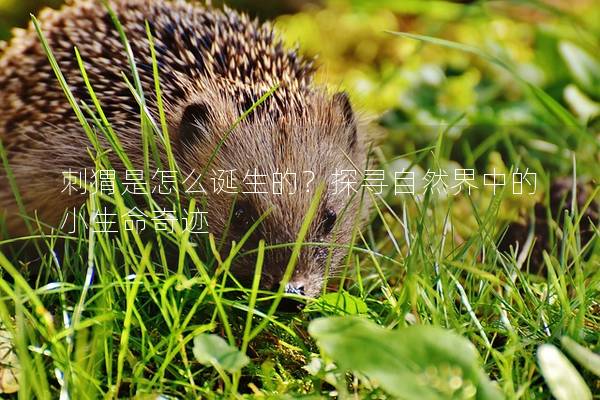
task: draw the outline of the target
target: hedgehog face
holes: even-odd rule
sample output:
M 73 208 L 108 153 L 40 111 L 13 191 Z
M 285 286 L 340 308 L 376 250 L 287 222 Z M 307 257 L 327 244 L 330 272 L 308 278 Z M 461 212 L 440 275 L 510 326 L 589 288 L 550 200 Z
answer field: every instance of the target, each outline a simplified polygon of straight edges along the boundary
M 260 240 L 264 240 L 267 247 L 261 280 L 261 287 L 275 290 L 282 279 L 299 233 L 318 187 L 323 186 L 323 193 L 300 252 L 292 277 L 286 288 L 288 292 L 314 297 L 320 293 L 325 277 L 334 275 L 350 244 L 353 229 L 362 218 L 360 186 L 365 162 L 365 151 L 348 97 L 342 93 L 329 98 L 324 95 L 315 95 L 295 109 L 275 112 L 268 104 L 231 130 L 231 125 L 243 111 L 240 106 L 228 101 L 214 102 L 193 102 L 186 107 L 179 126 L 180 166 L 188 170 L 207 170 L 202 180 L 206 193 L 206 207 L 209 230 L 224 241 L 224 249 L 231 248 L 232 241 L 238 242 L 255 225 L 232 269 L 237 278 L 246 282 L 251 281 L 255 270 L 256 252 Z

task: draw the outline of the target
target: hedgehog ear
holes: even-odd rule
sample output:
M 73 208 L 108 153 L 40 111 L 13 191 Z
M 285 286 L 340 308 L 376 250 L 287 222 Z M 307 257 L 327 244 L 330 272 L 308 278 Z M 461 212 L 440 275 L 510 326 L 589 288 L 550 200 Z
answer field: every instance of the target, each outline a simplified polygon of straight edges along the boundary
M 203 129 L 208 121 L 210 113 L 208 106 L 204 103 L 190 103 L 185 109 L 179 124 L 178 139 L 180 143 L 190 145 L 202 139 L 205 134 L 205 129 Z
M 357 139 L 357 131 L 356 118 L 352 107 L 350 101 L 349 96 L 346 92 L 342 91 L 334 94 L 333 98 L 333 102 L 336 106 L 340 108 L 343 118 L 345 126 L 348 130 L 349 135 L 348 140 L 349 149 L 352 151 L 356 147 Z

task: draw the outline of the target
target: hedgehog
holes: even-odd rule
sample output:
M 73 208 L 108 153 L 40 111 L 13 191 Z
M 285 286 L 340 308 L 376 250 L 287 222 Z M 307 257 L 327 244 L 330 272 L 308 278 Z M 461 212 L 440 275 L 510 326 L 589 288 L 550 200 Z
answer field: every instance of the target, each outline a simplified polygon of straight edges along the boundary
M 269 180 L 265 191 L 249 194 L 242 190 L 235 195 L 206 189 L 204 204 L 209 231 L 229 244 L 238 242 L 257 220 L 263 217 L 245 245 L 247 250 L 257 246 L 261 238 L 268 245 L 295 243 L 315 192 L 303 189 L 309 185 L 324 187 L 316 215 L 304 240 L 310 244 L 302 247 L 286 291 L 314 298 L 322 291 L 326 272 L 333 274 L 344 258 L 354 229 L 364 221 L 366 201 L 359 195 L 367 161 L 367 136 L 346 92 L 331 93 L 325 85 L 315 83 L 316 59 L 299 54 L 298 48 L 288 49 L 269 23 L 262 23 L 232 9 L 190 4 L 182 0 L 112 0 L 108 8 L 96 0 L 77 0 L 57 10 L 47 9 L 39 14 L 40 27 L 76 100 L 93 105 L 75 55 L 75 46 L 79 52 L 89 80 L 107 118 L 135 169 L 144 169 L 139 102 L 124 77 L 134 82 L 127 50 L 112 17 L 116 15 L 124 30 L 137 70 L 148 112 L 158 120 L 159 112 L 153 67 L 157 66 L 170 143 L 182 177 L 210 166 L 211 171 L 230 171 L 236 182 L 243 182 L 246 172 L 258 169 L 264 174 L 311 171 L 313 175 L 297 174 L 299 191 L 293 194 L 276 194 Z M 47 225 L 56 229 L 66 210 L 85 204 L 86 196 L 64 192 L 64 171 L 92 169 L 95 165 L 87 150 L 92 146 L 57 80 L 32 23 L 28 28 L 16 31 L 0 56 L 0 136 L 11 172 L 28 215 L 33 215 Z M 10 236 L 23 235 L 27 231 L 10 185 L 9 175 L 3 165 L 0 170 L 0 211 Z M 260 284 L 269 290 L 280 286 L 293 246 L 268 246 Z M 236 260 L 231 270 L 240 281 L 251 280 L 256 266 L 252 253 Z M 335 193 L 336 180 L 341 171 L 356 172 L 347 193 Z M 108 153 L 116 170 L 124 168 L 112 151 Z M 153 64 L 149 32 L 157 62 Z M 109 149 L 107 139 L 99 137 L 100 144 Z M 159 145 L 161 158 L 166 150 Z M 211 185 L 203 175 L 202 182 Z

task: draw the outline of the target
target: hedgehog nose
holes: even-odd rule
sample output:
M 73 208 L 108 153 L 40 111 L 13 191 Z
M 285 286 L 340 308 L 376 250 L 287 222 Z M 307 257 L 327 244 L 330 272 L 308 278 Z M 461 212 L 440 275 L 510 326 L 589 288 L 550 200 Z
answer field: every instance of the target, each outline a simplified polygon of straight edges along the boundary
M 304 285 L 302 284 L 288 283 L 285 288 L 285 292 L 288 294 L 292 294 L 304 296 L 305 292 L 304 291 Z
M 287 297 L 282 299 L 279 305 L 279 310 L 285 312 L 297 313 L 303 309 L 305 305 L 303 302 L 298 299 L 292 298 Z M 285 288 L 285 293 L 290 294 L 304 296 L 304 285 L 300 285 L 292 283 L 288 283 Z

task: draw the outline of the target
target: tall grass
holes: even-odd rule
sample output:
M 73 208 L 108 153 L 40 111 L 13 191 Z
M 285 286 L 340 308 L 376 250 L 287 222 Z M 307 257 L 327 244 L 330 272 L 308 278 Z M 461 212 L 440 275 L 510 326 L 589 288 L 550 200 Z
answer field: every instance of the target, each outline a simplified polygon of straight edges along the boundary
M 228 271 L 259 219 L 229 254 L 221 254 L 213 236 L 193 236 L 178 223 L 185 216 L 182 204 L 187 204 L 189 215 L 202 204 L 171 199 L 176 208 L 168 230 L 153 229 L 152 219 L 162 210 L 153 198 L 146 196 L 146 229 L 152 229 L 151 237 L 125 228 L 124 218 L 135 204 L 116 190 L 114 197 L 92 192 L 79 216 L 76 235 L 57 231 L 41 234 L 31 224 L 38 257 L 31 266 L 22 264 L 19 257 L 0 252 L 0 317 L 12 337 L 19 362 L 19 398 L 157 398 L 239 397 L 246 393 L 271 397 L 325 396 L 386 398 L 397 395 L 395 384 L 374 377 L 397 373 L 384 364 L 369 364 L 369 354 L 391 342 L 381 343 L 382 331 L 367 324 L 345 331 L 333 341 L 348 347 L 336 347 L 326 340 L 323 325 L 310 323 L 318 317 L 360 315 L 388 331 L 400 332 L 413 325 L 425 325 L 455 332 L 469 341 L 421 357 L 419 337 L 408 343 L 426 367 L 423 374 L 397 376 L 398 386 L 421 379 L 437 393 L 436 398 L 498 398 L 482 384 L 474 394 L 468 385 L 453 386 L 457 374 L 443 370 L 452 359 L 464 370 L 464 382 L 475 377 L 480 369 L 510 398 L 549 398 L 557 392 L 536 352 L 540 344 L 564 346 L 566 336 L 584 345 L 573 362 L 588 368 L 596 359 L 585 347 L 599 348 L 600 342 L 600 271 L 600 247 L 597 240 L 582 244 L 579 229 L 586 208 L 571 207 L 562 221 L 549 222 L 563 237 L 544 253 L 545 274 L 527 273 L 527 246 L 505 254 L 496 246 L 502 231 L 501 206 L 509 198 L 507 191 L 444 200 L 428 189 L 423 196 L 407 196 L 400 207 L 391 193 L 375 197 L 370 223 L 363 232 L 356 231 L 338 288 L 308 303 L 306 309 L 293 315 L 277 311 L 320 198 L 317 192 L 300 231 L 282 282 L 275 294 L 260 290 L 259 282 L 265 253 L 270 248 L 261 240 L 256 251 L 256 272 L 251 287 L 242 287 Z M 99 102 L 78 51 L 74 53 L 93 104 L 82 104 L 75 98 L 34 17 L 33 22 L 57 78 L 91 143 L 90 153 L 99 169 L 111 169 L 106 150 L 116 153 L 125 167 L 133 168 Z M 150 164 L 159 162 L 157 142 L 167 153 L 168 169 L 178 170 L 169 141 L 154 44 L 148 28 L 159 120 L 155 121 L 149 112 L 126 35 L 115 14 L 111 13 L 129 57 L 133 82 L 123 75 L 139 105 L 145 159 L 144 180 L 136 182 L 149 193 Z M 418 164 L 438 165 L 448 157 L 447 130 L 441 129 L 437 144 L 409 155 Z M 572 123 L 570 114 L 536 87 L 531 87 L 532 94 L 543 103 L 546 117 Z M 95 216 L 106 205 L 114 208 L 118 234 L 101 233 Z M 600 385 L 595 369 L 579 369 L 589 392 L 599 393 Z M 215 356 L 208 362 L 194 353 L 199 344 L 212 343 Z M 585 128 L 576 123 L 572 134 L 584 143 L 597 146 Z M 474 345 L 479 355 L 475 366 L 458 360 L 457 351 L 469 353 Z M 357 349 L 342 340 L 370 330 Z M 417 39 L 476 52 L 448 42 L 412 35 Z M 475 221 L 468 237 L 461 235 L 468 215 Z M 238 119 L 238 124 L 273 92 L 271 90 Z M 195 341 L 211 333 L 225 341 Z M 379 153 L 378 162 L 387 167 L 393 162 Z M 569 381 L 559 386 L 568 392 L 578 384 Z M 356 364 L 344 367 L 348 355 L 357 356 Z M 99 135 L 107 139 L 110 149 L 101 148 Z M 437 341 L 455 340 L 435 331 Z M 568 371 L 568 361 L 557 364 L 558 371 Z M 401 349 L 402 335 L 390 337 Z M 593 159 L 578 160 L 592 170 Z M 343 327 L 353 319 L 345 319 L 336 326 Z M 544 186 L 551 178 L 541 176 Z M 598 198 L 597 188 L 590 199 Z

